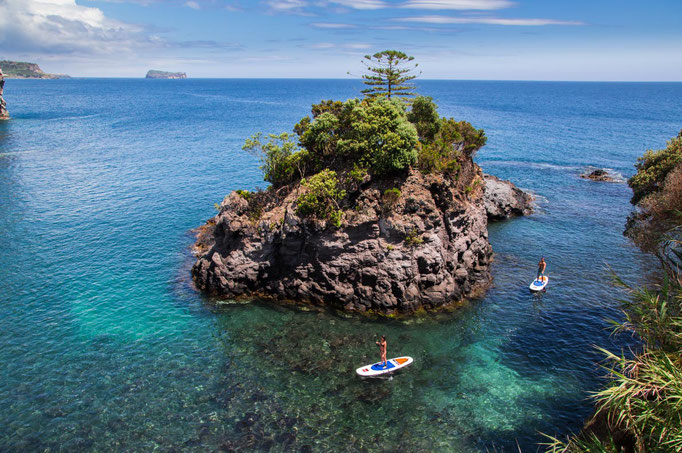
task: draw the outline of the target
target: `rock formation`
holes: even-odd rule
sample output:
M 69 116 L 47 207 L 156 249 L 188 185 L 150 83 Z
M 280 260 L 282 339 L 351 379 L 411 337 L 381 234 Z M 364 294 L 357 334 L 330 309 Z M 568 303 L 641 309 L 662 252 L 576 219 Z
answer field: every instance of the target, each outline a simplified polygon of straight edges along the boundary
M 219 214 L 201 230 L 197 244 L 198 260 L 192 270 L 197 287 L 211 294 L 224 297 L 263 295 L 278 298 L 328 304 L 352 311 L 407 312 L 446 305 L 486 288 L 491 279 L 489 267 L 493 253 L 488 239 L 486 211 L 484 205 L 481 169 L 469 159 L 459 182 L 439 175 L 425 175 L 412 169 L 400 187 L 401 197 L 389 207 L 382 198 L 383 190 L 392 184 L 371 182 L 349 194 L 344 210 L 343 226 L 339 228 L 305 221 L 294 214 L 295 189 L 268 203 L 257 221 L 251 220 L 253 209 L 244 197 L 234 191 L 221 203 Z M 464 183 L 476 188 L 466 193 L 463 189 Z
M 168 72 L 155 70 L 151 70 L 146 74 L 146 78 L 151 79 L 186 79 L 187 77 L 186 73 L 182 72 Z
M 5 83 L 2 70 L 0 66 L 0 120 L 4 120 L 9 119 L 9 113 L 6 107 L 6 103 L 3 97 L 4 85 Z
M 615 182 L 615 180 L 606 170 L 602 169 L 598 169 L 591 172 L 582 174 L 581 178 L 585 179 L 589 179 L 593 181 L 604 182 Z
M 0 61 L 0 66 L 4 69 L 6 78 L 33 79 L 53 79 L 70 78 L 70 76 L 62 74 L 52 74 L 46 73 L 35 63 L 10 61 L 8 60 Z
M 514 216 L 522 216 L 531 214 L 533 211 L 533 196 L 517 187 L 509 181 L 502 180 L 494 176 L 485 174 L 484 177 L 485 181 L 484 196 L 484 204 L 489 221 L 498 221 L 507 219 Z

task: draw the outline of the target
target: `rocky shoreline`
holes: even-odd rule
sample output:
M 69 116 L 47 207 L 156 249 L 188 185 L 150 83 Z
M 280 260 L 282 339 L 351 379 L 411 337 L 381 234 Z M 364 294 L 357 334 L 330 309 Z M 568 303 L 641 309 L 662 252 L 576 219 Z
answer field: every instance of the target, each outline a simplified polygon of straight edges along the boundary
M 444 307 L 483 292 L 492 280 L 489 268 L 493 256 L 487 233 L 488 218 L 496 220 L 532 213 L 532 196 L 521 191 L 510 183 L 491 176 L 484 177 L 479 167 L 470 159 L 467 170 L 470 193 L 461 190 L 461 182 L 412 170 L 400 187 L 401 197 L 389 208 L 382 196 L 386 182 L 370 183 L 351 194 L 353 206 L 345 206 L 344 225 L 337 229 L 322 222 L 307 222 L 294 214 L 295 189 L 266 205 L 256 223 L 249 218 L 253 213 L 248 200 L 241 193 L 233 192 L 220 204 L 220 213 L 200 229 L 196 249 L 198 259 L 192 270 L 196 286 L 206 293 L 222 298 L 264 297 L 329 305 L 348 311 L 392 314 Z
M 5 120 L 9 119 L 9 113 L 6 107 L 6 103 L 3 97 L 4 85 L 5 83 L 2 68 L 0 68 L 0 120 Z

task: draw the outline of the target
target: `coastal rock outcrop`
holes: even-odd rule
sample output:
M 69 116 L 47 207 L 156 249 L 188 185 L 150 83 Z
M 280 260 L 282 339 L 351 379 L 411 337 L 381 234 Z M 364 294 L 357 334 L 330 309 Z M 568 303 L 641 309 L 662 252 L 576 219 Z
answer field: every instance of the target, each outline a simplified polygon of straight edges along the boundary
M 35 63 L 4 60 L 0 62 L 0 67 L 4 68 L 5 78 L 31 79 L 55 79 L 70 78 L 70 76 L 63 74 L 52 74 L 46 73 Z
M 337 228 L 323 222 L 302 220 L 294 213 L 298 186 L 274 194 L 259 207 L 254 207 L 254 195 L 249 199 L 234 191 L 221 203 L 219 214 L 201 228 L 196 248 L 198 259 L 192 270 L 196 287 L 210 294 L 230 298 L 257 295 L 331 305 L 351 311 L 408 312 L 450 304 L 487 287 L 491 279 L 489 268 L 493 252 L 488 241 L 487 218 L 483 194 L 483 177 L 479 167 L 468 158 L 458 178 L 424 174 L 411 168 L 406 177 L 391 181 L 369 181 L 350 191 L 342 207 L 344 214 L 341 227 Z M 382 194 L 393 185 L 399 185 L 400 198 L 388 202 Z
M 4 120 L 9 119 L 9 113 L 6 107 L 6 103 L 3 97 L 4 86 L 5 82 L 1 66 L 0 69 L 0 120 Z
M 186 79 L 187 77 L 186 73 L 182 72 L 169 72 L 154 70 L 150 70 L 146 75 L 146 79 Z
M 528 215 L 533 212 L 533 205 L 534 197 L 530 194 L 518 188 L 511 181 L 502 180 L 492 175 L 485 174 L 484 203 L 489 222 L 490 221 L 498 221 L 507 219 L 511 217 Z
M 599 182 L 616 182 L 613 176 L 609 174 L 607 170 L 601 169 L 596 169 L 596 170 L 582 174 L 581 173 L 581 178 Z

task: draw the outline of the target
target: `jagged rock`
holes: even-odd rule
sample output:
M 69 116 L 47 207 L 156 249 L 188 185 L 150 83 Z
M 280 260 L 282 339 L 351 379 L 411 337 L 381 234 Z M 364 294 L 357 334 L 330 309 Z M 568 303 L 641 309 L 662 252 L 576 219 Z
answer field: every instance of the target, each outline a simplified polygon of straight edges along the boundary
M 146 74 L 146 78 L 151 79 L 186 79 L 187 77 L 186 73 L 182 72 L 168 72 L 155 70 L 151 70 Z
M 582 174 L 581 178 L 585 179 L 589 179 L 593 181 L 604 182 L 615 182 L 615 180 L 606 170 L 602 169 L 598 169 L 591 172 Z
M 531 214 L 533 211 L 533 205 L 534 197 L 530 194 L 518 188 L 511 181 L 502 180 L 494 176 L 485 174 L 484 177 L 485 181 L 484 196 L 485 207 L 489 221 L 495 221 L 504 220 L 514 216 L 522 216 Z
M 6 103 L 3 97 L 4 85 L 5 83 L 2 68 L 0 68 L 0 120 L 5 120 L 9 119 L 9 113 L 6 107 Z
M 343 200 L 343 224 L 339 229 L 319 222 L 299 218 L 294 212 L 298 186 L 282 194 L 267 191 L 271 197 L 255 220 L 250 202 L 234 191 L 222 201 L 218 215 L 201 228 L 196 248 L 198 259 L 192 270 L 196 286 L 209 294 L 232 298 L 257 295 L 331 305 L 351 311 L 411 312 L 421 308 L 434 308 L 457 301 L 487 287 L 491 279 L 489 268 L 492 258 L 492 250 L 488 240 L 486 209 L 484 205 L 481 169 L 469 158 L 463 165 L 459 178 L 449 178 L 443 175 L 425 175 L 413 169 L 407 176 L 390 181 L 370 181 Z M 402 194 L 388 213 L 380 195 L 389 187 L 398 187 Z

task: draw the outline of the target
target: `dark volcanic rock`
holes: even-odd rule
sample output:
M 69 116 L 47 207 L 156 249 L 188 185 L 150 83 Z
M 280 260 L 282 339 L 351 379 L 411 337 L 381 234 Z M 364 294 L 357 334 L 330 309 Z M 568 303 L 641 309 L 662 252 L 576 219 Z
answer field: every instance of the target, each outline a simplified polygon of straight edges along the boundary
M 533 205 L 534 197 L 530 194 L 518 188 L 509 181 L 502 180 L 494 176 L 485 174 L 485 182 L 484 197 L 485 207 L 489 221 L 495 221 L 504 220 L 514 216 L 530 215 L 533 211 Z
M 604 182 L 615 182 L 615 180 L 606 170 L 598 169 L 591 172 L 582 174 L 580 178 L 589 179 L 593 181 Z
M 3 93 L 5 81 L 3 75 L 1 67 L 0 70 L 0 120 L 4 120 L 9 119 L 9 115 L 8 111 L 6 107 L 6 103 L 3 97 Z
M 223 201 L 218 215 L 201 228 L 196 248 L 198 259 L 192 270 L 195 283 L 199 289 L 216 296 L 231 297 L 262 295 L 282 299 L 333 305 L 350 311 L 411 312 L 421 308 L 434 308 L 459 300 L 487 286 L 491 279 L 489 267 L 493 254 L 488 239 L 486 210 L 484 205 L 481 169 L 469 159 L 463 166 L 459 178 L 450 178 L 443 175 L 424 175 L 417 171 L 395 181 L 370 181 L 361 189 L 352 190 L 342 204 L 344 212 L 342 225 L 339 229 L 321 222 L 301 219 L 295 213 L 295 202 L 299 188 L 295 185 L 265 204 L 255 221 L 248 201 L 234 191 Z M 384 189 L 396 186 L 402 194 L 388 211 L 381 198 Z M 464 186 L 475 188 L 466 193 Z

